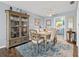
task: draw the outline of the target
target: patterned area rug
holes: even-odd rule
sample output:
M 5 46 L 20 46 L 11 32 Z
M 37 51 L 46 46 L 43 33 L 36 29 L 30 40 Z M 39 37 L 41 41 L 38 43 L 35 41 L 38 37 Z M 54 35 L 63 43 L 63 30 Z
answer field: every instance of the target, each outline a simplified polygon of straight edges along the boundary
M 17 49 L 21 54 L 22 55 L 25 57 L 72 57 L 73 56 L 72 51 L 73 48 L 72 45 L 64 43 L 58 41 L 53 47 L 51 44 L 47 44 L 46 52 L 45 53 L 45 48 L 43 44 L 39 45 L 39 48 L 37 50 L 37 45 L 34 45 L 30 42 L 23 45 L 17 47 Z

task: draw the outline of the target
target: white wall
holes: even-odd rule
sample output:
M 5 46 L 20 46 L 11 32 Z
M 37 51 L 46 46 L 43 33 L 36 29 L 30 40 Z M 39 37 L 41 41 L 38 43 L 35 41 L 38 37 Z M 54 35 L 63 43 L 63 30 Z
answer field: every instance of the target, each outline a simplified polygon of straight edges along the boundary
M 0 3 L 0 47 L 2 47 L 6 45 L 6 17 L 5 10 L 10 8 L 9 7 L 9 6 L 2 3 Z
M 77 13 L 77 25 L 76 23 L 77 27 L 77 40 L 78 52 L 78 57 L 79 55 L 79 3 L 78 1 Z

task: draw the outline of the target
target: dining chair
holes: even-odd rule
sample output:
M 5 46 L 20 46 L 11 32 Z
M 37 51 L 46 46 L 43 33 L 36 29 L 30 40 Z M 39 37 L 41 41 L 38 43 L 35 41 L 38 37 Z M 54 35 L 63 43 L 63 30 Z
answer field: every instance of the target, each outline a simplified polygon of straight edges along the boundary
M 32 49 L 33 55 L 35 53 L 37 56 L 39 54 L 39 50 L 42 48 L 39 48 L 39 43 L 40 45 L 43 41 L 44 40 L 40 39 L 39 33 L 38 35 L 36 30 L 31 30 L 30 33 L 32 45 Z M 36 52 L 34 52 L 34 51 L 35 51 Z
M 55 45 L 57 41 L 57 30 L 54 28 L 53 30 L 52 28 L 51 39 L 54 44 Z
M 41 45 L 41 52 L 39 53 L 46 54 L 47 48 L 46 50 L 47 45 L 47 41 L 45 44 L 45 35 L 44 34 L 40 34 L 39 38 L 43 40 L 43 43 Z
M 57 40 L 56 29 L 51 29 L 51 35 L 47 37 L 47 41 L 48 45 L 47 43 L 48 47 L 49 48 L 50 48 L 54 46 L 56 44 Z

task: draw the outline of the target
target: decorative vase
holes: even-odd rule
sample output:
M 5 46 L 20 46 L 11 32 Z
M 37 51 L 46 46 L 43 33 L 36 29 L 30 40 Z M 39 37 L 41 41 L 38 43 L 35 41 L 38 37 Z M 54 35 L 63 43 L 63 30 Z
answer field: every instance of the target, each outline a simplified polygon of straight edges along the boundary
M 10 7 L 11 12 L 12 11 L 12 7 Z

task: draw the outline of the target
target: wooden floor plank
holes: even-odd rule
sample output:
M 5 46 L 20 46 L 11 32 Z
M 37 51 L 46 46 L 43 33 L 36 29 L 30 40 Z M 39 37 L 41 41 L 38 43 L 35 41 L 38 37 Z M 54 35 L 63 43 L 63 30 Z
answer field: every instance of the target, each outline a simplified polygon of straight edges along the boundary
M 1 50 L 0 48 L 0 57 L 24 57 L 15 49 L 16 48 L 12 49 L 12 51 L 10 50 L 5 49 L 7 48 L 2 48 Z M 15 55 L 15 53 L 16 53 L 16 54 Z

